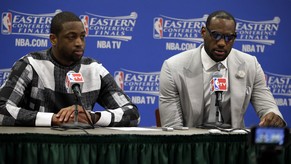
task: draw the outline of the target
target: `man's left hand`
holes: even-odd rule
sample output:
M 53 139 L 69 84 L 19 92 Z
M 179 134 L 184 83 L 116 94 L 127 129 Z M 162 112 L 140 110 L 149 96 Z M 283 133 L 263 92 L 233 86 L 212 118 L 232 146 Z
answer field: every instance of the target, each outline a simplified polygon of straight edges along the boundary
M 263 117 L 262 117 L 260 122 L 259 125 L 260 126 L 269 126 L 280 127 L 284 127 L 285 125 L 285 124 L 282 118 L 274 113 L 272 112 L 269 113 Z

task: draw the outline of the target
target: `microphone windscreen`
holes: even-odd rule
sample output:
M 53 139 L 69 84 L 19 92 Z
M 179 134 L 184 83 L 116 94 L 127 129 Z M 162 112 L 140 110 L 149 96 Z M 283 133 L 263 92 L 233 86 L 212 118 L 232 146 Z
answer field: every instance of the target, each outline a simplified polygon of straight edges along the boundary
M 72 86 L 75 85 L 79 85 L 81 91 L 83 86 L 84 81 L 83 77 L 81 73 L 77 73 L 73 71 L 69 71 L 66 75 L 65 85 L 68 93 L 74 93 L 72 89 Z
M 210 82 L 211 88 L 210 86 L 211 93 L 218 91 L 227 91 L 228 89 L 227 83 L 227 79 L 224 77 L 213 77 Z

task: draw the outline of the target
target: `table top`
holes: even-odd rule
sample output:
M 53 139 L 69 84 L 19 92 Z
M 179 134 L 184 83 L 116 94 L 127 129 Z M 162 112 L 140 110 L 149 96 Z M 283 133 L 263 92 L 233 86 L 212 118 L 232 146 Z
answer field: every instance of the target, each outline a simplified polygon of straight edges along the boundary
M 0 135 L 3 134 L 40 134 L 63 135 L 79 135 L 83 134 L 100 135 L 118 135 L 122 134 L 141 135 L 177 135 L 188 136 L 192 135 L 211 134 L 246 134 L 246 132 L 242 130 L 238 131 L 228 132 L 224 132 L 217 130 L 202 129 L 196 128 L 190 128 L 187 130 L 178 130 L 166 131 L 161 128 L 155 127 L 105 127 L 107 128 L 102 127 L 98 127 L 94 129 L 62 129 L 58 128 L 54 129 L 50 127 L 22 127 L 4 126 L 0 126 Z

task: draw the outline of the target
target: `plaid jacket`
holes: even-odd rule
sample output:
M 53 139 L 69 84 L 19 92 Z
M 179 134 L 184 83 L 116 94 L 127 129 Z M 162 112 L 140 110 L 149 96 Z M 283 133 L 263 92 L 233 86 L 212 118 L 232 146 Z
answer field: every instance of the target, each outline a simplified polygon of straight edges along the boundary
M 50 49 L 42 51 L 31 53 L 23 57 L 15 63 L 7 80 L 0 89 L 0 124 L 5 125 L 28 126 L 51 126 L 51 120 L 53 113 L 57 113 L 61 109 L 75 104 L 75 99 L 73 94 L 67 92 L 65 84 L 66 73 L 72 70 L 76 72 L 80 72 L 83 76 L 84 82 L 82 89 L 82 101 L 85 109 L 92 111 L 96 102 L 106 109 L 102 111 L 100 119 L 96 124 L 100 126 L 137 126 L 140 119 L 137 107 L 131 102 L 129 98 L 117 85 L 114 79 L 104 67 L 99 63 L 91 58 L 83 57 L 79 62 L 74 65 L 66 67 L 57 63 L 54 59 Z

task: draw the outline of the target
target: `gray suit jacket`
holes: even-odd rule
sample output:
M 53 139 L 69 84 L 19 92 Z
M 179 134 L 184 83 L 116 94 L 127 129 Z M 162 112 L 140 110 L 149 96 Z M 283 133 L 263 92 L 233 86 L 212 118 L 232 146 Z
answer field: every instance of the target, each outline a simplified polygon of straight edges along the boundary
M 164 61 L 160 75 L 160 92 L 159 107 L 162 126 L 181 126 L 194 127 L 202 124 L 204 111 L 203 70 L 201 59 L 201 49 L 204 45 L 200 45 L 198 48 L 186 51 L 176 55 Z M 267 87 L 263 70 L 255 57 L 234 49 L 232 49 L 228 57 L 228 72 L 230 97 L 231 123 L 233 128 L 241 128 L 245 127 L 244 122 L 244 115 L 248 106 L 250 101 L 260 118 L 269 112 L 273 112 L 283 118 L 277 106 L 273 96 Z

